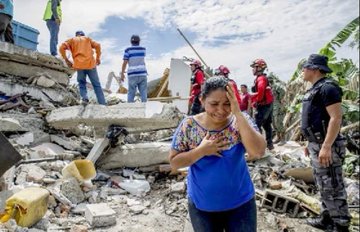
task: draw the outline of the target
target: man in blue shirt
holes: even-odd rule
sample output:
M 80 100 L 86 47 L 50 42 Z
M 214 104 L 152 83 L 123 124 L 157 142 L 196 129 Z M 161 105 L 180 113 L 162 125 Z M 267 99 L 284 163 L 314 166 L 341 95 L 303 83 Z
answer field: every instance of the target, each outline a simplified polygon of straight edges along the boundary
M 128 91 L 127 102 L 134 102 L 136 90 L 138 88 L 141 98 L 142 103 L 147 101 L 147 72 L 144 59 L 146 54 L 146 48 L 140 46 L 140 37 L 137 35 L 132 35 L 130 42 L 131 42 L 132 46 L 127 48 L 124 53 L 123 60 L 121 75 L 121 81 L 125 81 L 125 71 L 128 64 L 127 74 L 128 80 Z
M 0 0 L 0 41 L 11 42 L 9 43 L 14 43 L 13 36 L 12 32 L 11 21 L 13 17 L 13 0 Z

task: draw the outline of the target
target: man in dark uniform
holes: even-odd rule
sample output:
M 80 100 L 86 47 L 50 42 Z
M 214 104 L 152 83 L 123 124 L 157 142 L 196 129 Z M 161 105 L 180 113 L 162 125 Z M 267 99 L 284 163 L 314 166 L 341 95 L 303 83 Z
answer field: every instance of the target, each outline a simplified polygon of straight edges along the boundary
M 317 228 L 329 231 L 348 231 L 350 219 L 350 215 L 348 210 L 347 197 L 342 174 L 342 164 L 345 154 L 345 145 L 344 141 L 339 133 L 341 125 L 342 117 L 341 103 L 342 93 L 340 88 L 337 84 L 325 77 L 327 73 L 333 72 L 327 65 L 328 58 L 322 55 L 312 54 L 304 65 L 303 70 L 304 80 L 311 82 L 312 86 L 306 93 L 303 100 L 302 117 L 302 132 L 309 142 L 305 154 L 310 156 L 315 180 L 321 196 L 321 207 L 322 211 L 320 217 L 309 219 L 308 224 Z

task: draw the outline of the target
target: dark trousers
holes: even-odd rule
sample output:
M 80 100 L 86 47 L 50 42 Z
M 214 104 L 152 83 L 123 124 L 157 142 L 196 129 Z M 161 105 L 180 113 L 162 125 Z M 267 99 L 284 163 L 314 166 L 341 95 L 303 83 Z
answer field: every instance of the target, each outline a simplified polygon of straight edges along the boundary
M 308 149 L 310 154 L 311 162 L 313 169 L 313 174 L 315 181 L 320 193 L 321 203 L 321 210 L 329 212 L 330 216 L 334 222 L 342 226 L 349 226 L 350 217 L 347 200 L 347 194 L 344 182 L 342 167 L 346 152 L 345 144 L 345 140 L 334 141 L 331 154 L 333 163 L 328 167 L 324 167 L 319 163 L 318 156 L 322 146 L 322 144 L 317 143 L 313 142 L 309 142 Z
M 253 198 L 244 204 L 234 209 L 226 211 L 216 212 L 208 212 L 197 209 L 193 202 L 189 198 L 188 205 L 189 213 L 194 232 L 246 232 L 255 232 L 257 229 L 256 206 L 255 199 Z
M 199 96 L 197 96 L 195 97 L 190 109 L 190 115 L 195 115 L 200 113 L 203 112 L 202 106 L 200 100 L 199 101 Z
M 6 14 L 0 13 L 0 41 L 8 42 L 10 43 L 14 43 L 12 28 L 11 22 L 12 18 L 8 15 Z
M 273 104 L 269 104 L 267 105 L 258 105 L 257 108 L 257 112 L 255 116 L 255 120 L 260 132 L 262 132 L 262 128 L 264 128 L 266 136 L 267 146 L 269 146 L 273 144 L 272 139 L 272 126 L 271 128 L 273 109 Z

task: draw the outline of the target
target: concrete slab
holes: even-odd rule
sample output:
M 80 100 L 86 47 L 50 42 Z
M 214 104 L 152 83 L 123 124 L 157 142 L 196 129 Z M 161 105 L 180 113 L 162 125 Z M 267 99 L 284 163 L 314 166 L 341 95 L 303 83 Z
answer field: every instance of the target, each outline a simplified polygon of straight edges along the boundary
M 67 129 L 75 127 L 81 123 L 100 128 L 106 128 L 110 125 L 113 124 L 126 127 L 128 131 L 148 131 L 157 129 L 172 128 L 177 127 L 184 114 L 180 113 L 177 108 L 170 104 L 165 104 L 158 102 L 148 102 L 146 103 L 122 103 L 117 105 L 111 106 L 94 105 L 65 107 L 53 110 L 47 117 L 46 119 L 50 126 L 59 129 Z
M 125 167 L 143 167 L 152 165 L 157 164 L 169 163 L 168 157 L 170 149 L 170 143 L 165 143 L 155 142 L 153 143 L 146 143 L 132 144 L 128 144 L 111 149 L 109 151 L 106 155 L 102 157 L 98 160 L 97 165 L 105 169 L 111 169 Z

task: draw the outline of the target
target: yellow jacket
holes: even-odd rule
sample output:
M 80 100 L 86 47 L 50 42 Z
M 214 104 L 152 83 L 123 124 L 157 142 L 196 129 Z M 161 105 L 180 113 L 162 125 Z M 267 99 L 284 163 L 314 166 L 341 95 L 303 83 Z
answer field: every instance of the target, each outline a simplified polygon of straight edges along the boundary
M 66 50 L 69 50 L 71 52 L 74 63 L 73 64 L 73 69 L 93 69 L 96 65 L 97 61 L 100 61 L 101 51 L 101 45 L 90 38 L 85 36 L 77 36 L 66 41 L 60 46 L 59 51 L 63 58 L 66 59 Z M 95 61 L 93 48 L 96 52 L 96 59 Z

